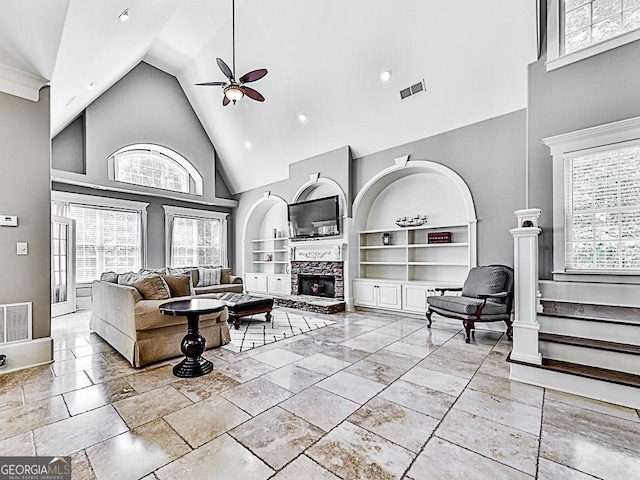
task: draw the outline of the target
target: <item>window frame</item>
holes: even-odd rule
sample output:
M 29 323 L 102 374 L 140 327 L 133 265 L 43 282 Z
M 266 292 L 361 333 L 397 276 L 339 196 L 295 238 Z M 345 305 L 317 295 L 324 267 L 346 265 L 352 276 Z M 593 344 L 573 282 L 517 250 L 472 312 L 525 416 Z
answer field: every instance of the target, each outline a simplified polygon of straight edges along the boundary
M 564 0 L 551 0 L 548 11 L 547 28 L 547 55 L 546 68 L 548 72 L 576 62 L 599 54 L 627 44 L 635 41 L 640 40 L 640 29 L 630 30 L 619 35 L 568 54 L 562 53 L 563 33 L 562 25 L 563 3 Z
M 162 205 L 165 212 L 165 264 L 168 268 L 172 266 L 172 249 L 173 221 L 176 217 L 200 220 L 220 220 L 219 240 L 220 250 L 220 263 L 225 269 L 228 265 L 227 225 L 228 218 L 229 214 L 227 213 L 178 207 L 167 205 Z
M 147 264 L 147 208 L 150 203 L 89 195 L 67 192 L 51 191 L 51 199 L 58 202 L 62 202 L 85 207 L 107 209 L 119 211 L 134 212 L 140 215 L 140 258 L 141 268 L 146 268 Z M 85 287 L 91 285 L 92 281 L 76 281 L 76 287 Z M 74 255 L 73 262 L 76 263 L 76 253 L 74 250 Z
M 640 276 L 637 270 L 630 271 L 576 270 L 568 269 L 566 264 L 565 249 L 565 159 L 571 157 L 628 147 L 634 145 L 640 145 L 640 116 L 629 119 L 580 130 L 543 139 L 543 143 L 550 147 L 553 161 L 553 279 L 559 281 L 584 281 L 606 283 L 640 284 Z
M 203 178 L 191 162 L 175 151 L 171 149 L 157 144 L 140 143 L 126 146 L 117 150 L 108 157 L 108 178 L 113 181 L 122 184 L 180 194 L 203 195 Z M 117 177 L 119 161 L 121 158 L 145 152 L 152 157 L 155 156 L 165 161 L 172 161 L 177 167 L 186 172 L 188 185 L 188 191 L 168 189 L 120 180 Z

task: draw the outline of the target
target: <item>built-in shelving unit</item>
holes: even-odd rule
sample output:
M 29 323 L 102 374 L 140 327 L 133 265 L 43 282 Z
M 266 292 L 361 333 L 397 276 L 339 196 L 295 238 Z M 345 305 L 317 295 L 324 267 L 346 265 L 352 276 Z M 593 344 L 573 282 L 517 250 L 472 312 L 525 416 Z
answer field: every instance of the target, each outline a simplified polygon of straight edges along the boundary
M 251 252 L 252 257 L 251 262 L 252 267 L 250 272 L 255 273 L 287 274 L 289 262 L 288 253 L 288 238 L 284 237 L 280 238 L 267 238 L 251 240 L 252 249 Z

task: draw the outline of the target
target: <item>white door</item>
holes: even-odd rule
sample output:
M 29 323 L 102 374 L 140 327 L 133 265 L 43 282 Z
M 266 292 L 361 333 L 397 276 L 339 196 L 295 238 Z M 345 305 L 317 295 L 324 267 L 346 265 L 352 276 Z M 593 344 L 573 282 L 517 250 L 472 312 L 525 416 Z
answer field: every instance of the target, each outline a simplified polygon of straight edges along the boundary
M 74 312 L 76 309 L 75 272 L 74 253 L 75 245 L 74 220 L 64 217 L 52 216 L 51 229 L 51 314 L 52 317 Z
M 376 288 L 374 284 L 370 283 L 354 281 L 354 299 L 356 305 L 366 306 L 370 306 L 374 307 L 377 306 L 376 297 Z
M 401 286 L 396 284 L 382 284 L 382 283 L 377 286 L 378 294 L 378 306 L 382 308 L 401 309 L 402 305 L 401 300 Z

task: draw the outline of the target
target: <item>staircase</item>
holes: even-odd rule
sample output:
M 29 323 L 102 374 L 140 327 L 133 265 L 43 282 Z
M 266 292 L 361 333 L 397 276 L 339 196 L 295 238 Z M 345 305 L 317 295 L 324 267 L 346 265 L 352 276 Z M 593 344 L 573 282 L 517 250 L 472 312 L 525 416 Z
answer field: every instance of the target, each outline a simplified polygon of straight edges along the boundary
M 543 313 L 536 316 L 541 328 L 538 335 L 539 350 L 542 355 L 542 366 L 511 360 L 512 364 L 521 366 L 516 377 L 526 377 L 527 382 L 634 408 L 640 408 L 640 308 L 632 307 L 609 306 L 542 300 Z

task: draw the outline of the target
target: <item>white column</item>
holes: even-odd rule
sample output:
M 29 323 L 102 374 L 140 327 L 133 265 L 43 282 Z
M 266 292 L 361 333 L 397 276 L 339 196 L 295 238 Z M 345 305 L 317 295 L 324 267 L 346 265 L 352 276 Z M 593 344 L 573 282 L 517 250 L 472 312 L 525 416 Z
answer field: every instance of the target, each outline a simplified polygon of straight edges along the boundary
M 539 324 L 537 320 L 538 285 L 538 237 L 541 231 L 538 227 L 538 219 L 541 213 L 541 209 L 527 209 L 514 212 L 518 218 L 518 227 L 510 230 L 514 238 L 515 312 L 515 320 L 513 324 L 513 348 L 511 354 L 511 359 L 538 365 L 542 363 L 538 340 Z

